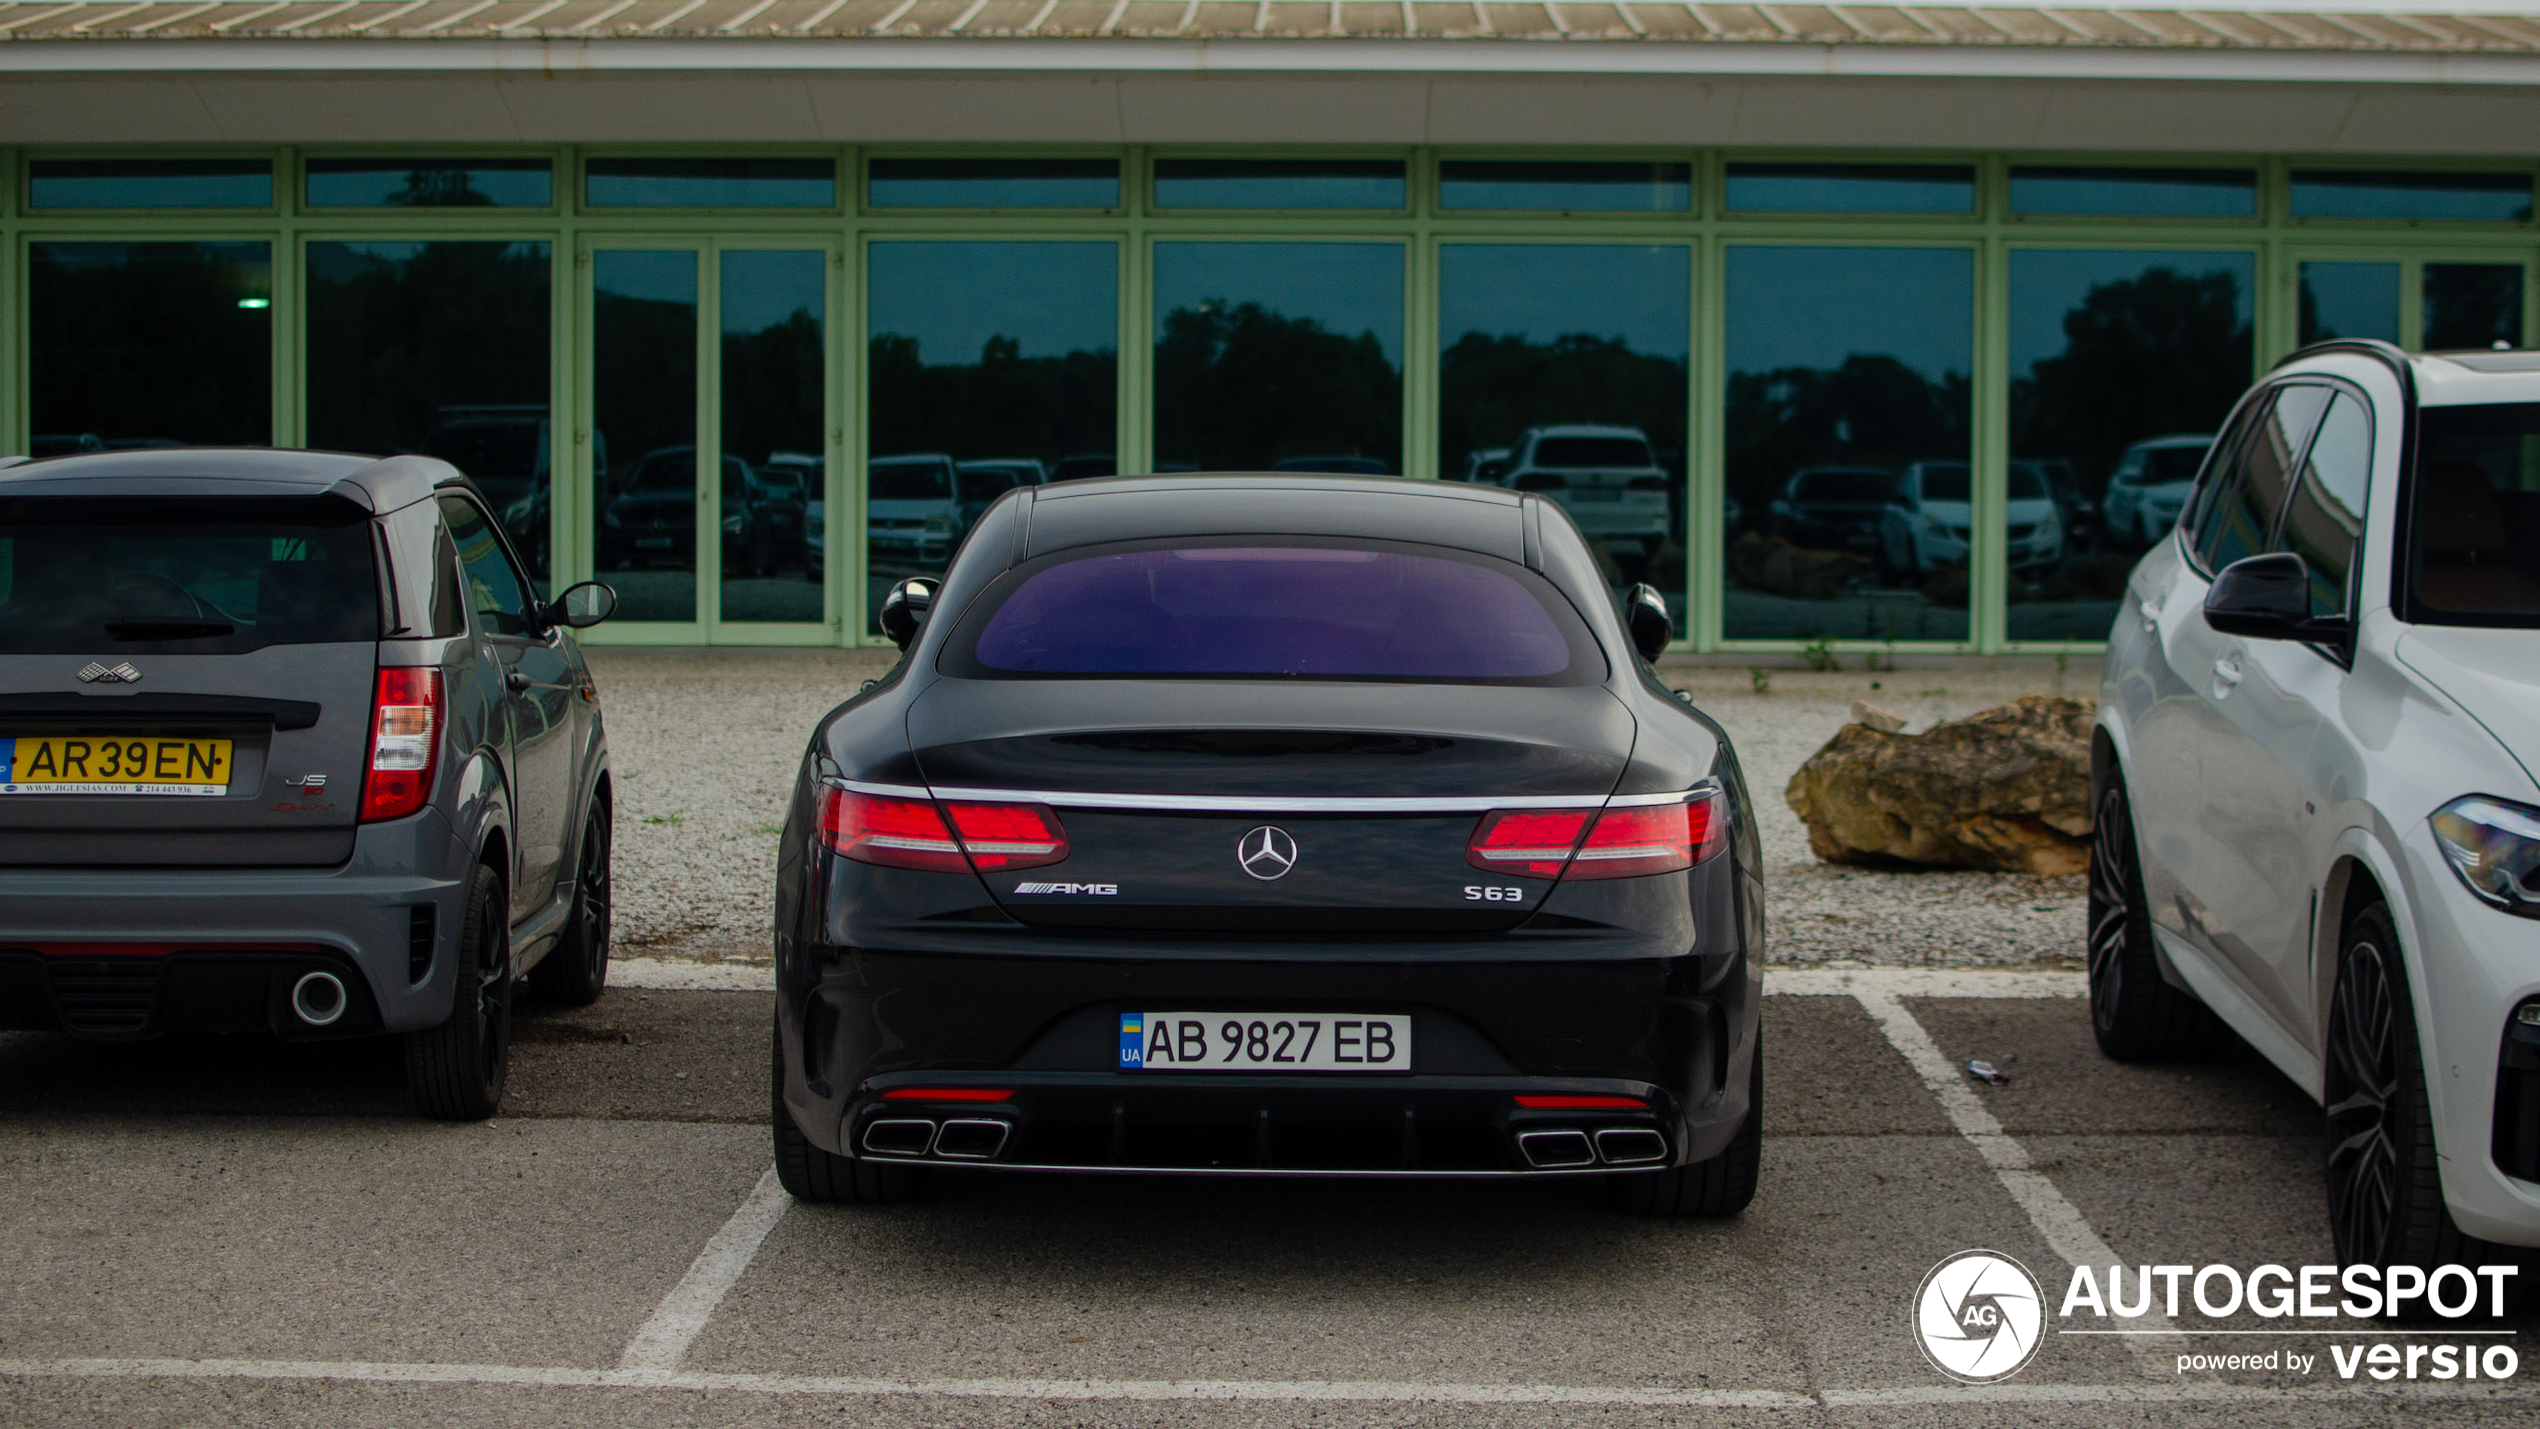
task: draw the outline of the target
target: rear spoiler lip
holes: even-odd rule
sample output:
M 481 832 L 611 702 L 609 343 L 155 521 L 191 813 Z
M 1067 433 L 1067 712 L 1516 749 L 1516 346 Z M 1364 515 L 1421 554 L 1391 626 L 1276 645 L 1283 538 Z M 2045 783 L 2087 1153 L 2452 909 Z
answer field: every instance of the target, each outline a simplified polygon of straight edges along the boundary
M 269 720 L 278 732 L 315 727 L 323 710 L 319 703 L 243 696 L 152 692 L 122 695 L 88 695 L 71 692 L 0 693 L 0 717 L 132 717 L 137 716 L 161 719 L 205 718 L 227 720 Z

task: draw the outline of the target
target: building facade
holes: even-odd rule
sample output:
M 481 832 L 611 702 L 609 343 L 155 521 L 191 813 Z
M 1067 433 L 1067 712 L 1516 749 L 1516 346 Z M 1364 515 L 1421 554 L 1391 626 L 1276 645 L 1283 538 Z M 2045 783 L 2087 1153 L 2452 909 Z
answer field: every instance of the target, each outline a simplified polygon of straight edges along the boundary
M 1009 484 L 1117 471 L 1339 469 L 1516 485 L 1557 499 L 1610 557 L 1613 579 L 1660 587 L 1692 652 L 2092 650 L 2105 635 L 2133 556 L 2165 530 L 2208 436 L 2255 372 L 2310 339 L 2372 335 L 2415 347 L 2526 345 L 2540 316 L 2532 194 L 2540 152 L 2540 23 L 2512 16 L 1300 0 L 327 0 L 16 4 L 0 6 L 0 449 L 45 454 L 143 444 L 270 443 L 446 456 L 485 485 L 541 579 L 608 579 L 625 601 L 607 638 L 646 643 L 858 643 L 891 581 L 938 567 L 982 505 Z

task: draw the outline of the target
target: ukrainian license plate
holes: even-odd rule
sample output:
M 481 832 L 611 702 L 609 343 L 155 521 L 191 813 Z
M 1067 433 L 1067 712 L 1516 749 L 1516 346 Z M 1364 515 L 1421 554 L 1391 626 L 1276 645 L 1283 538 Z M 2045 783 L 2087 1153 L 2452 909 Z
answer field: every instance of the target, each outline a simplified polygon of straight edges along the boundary
M 1118 1065 L 1124 1071 L 1365 1072 L 1409 1072 L 1412 1066 L 1412 1019 L 1409 1015 L 1248 1012 L 1124 1012 L 1119 1016 Z
M 227 739 L 172 737 L 45 736 L 0 739 L 0 794 L 219 796 L 227 793 L 232 771 L 232 741 Z

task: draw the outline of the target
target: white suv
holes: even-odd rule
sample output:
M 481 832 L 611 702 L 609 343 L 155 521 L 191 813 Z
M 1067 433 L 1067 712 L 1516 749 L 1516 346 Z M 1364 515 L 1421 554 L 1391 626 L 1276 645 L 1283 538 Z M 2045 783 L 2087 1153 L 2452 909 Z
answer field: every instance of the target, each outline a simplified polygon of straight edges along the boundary
M 1670 535 L 1669 476 L 1658 463 L 1644 433 L 1636 427 L 1573 424 L 1536 427 L 1519 437 L 1500 481 L 1512 489 L 1537 492 L 1561 505 L 1583 533 L 1614 551 L 1654 556 Z
M 2124 1060 L 2198 1051 L 2218 1016 L 2326 1107 L 2330 1228 L 2341 1261 L 2385 1266 L 2474 1262 L 2486 1243 L 2540 1246 L 2540 352 L 2405 355 L 2384 343 L 2315 345 L 2282 364 L 2243 399 L 2213 447 L 2178 526 L 2138 565 L 2111 633 L 2093 756 L 2097 818 L 2090 884 L 2089 989 L 2099 1045 Z

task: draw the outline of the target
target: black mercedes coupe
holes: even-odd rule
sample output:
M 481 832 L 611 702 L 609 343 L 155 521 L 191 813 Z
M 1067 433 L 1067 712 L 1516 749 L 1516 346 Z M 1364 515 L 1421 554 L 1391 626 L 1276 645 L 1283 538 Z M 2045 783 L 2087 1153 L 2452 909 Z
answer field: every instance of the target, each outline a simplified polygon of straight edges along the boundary
M 1761 865 L 1747 794 L 1722 729 L 1665 688 L 1647 663 L 1672 633 L 1665 603 L 1646 586 L 1617 601 L 1563 507 L 1530 494 L 1459 484 L 1286 474 L 1115 478 L 1008 492 L 969 531 L 943 578 L 900 581 L 879 613 L 904 658 L 817 726 L 793 789 L 779 860 L 772 1095 L 776 1166 L 802 1201 L 875 1202 L 914 1194 L 929 1167 L 1319 1176 L 1605 1176 L 1622 1206 L 1665 1214 L 1728 1216 L 1753 1198 L 1760 1142 Z

